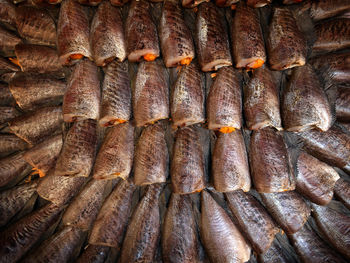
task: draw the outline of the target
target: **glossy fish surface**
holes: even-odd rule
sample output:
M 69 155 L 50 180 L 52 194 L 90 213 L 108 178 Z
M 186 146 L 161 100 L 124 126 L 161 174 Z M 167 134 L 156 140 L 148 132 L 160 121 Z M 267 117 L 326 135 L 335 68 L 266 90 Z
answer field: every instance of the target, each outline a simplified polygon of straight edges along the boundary
M 24 150 L 28 148 L 28 144 L 23 140 L 15 135 L 9 134 L 1 134 L 0 137 L 0 156 L 2 157 L 18 151 Z
M 341 178 L 337 180 L 337 181 L 334 188 L 334 193 L 338 200 L 340 200 L 349 210 L 350 208 L 350 182 Z

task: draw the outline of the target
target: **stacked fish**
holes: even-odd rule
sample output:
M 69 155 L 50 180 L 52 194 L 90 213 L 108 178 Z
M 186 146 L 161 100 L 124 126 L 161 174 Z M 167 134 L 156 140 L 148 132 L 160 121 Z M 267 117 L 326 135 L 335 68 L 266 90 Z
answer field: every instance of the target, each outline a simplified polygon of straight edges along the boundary
M 345 262 L 350 259 L 350 51 L 350 0 L 215 0 L 215 4 L 205 0 L 167 0 L 163 1 L 129 0 L 0 0 L 0 262 L 316 262 Z

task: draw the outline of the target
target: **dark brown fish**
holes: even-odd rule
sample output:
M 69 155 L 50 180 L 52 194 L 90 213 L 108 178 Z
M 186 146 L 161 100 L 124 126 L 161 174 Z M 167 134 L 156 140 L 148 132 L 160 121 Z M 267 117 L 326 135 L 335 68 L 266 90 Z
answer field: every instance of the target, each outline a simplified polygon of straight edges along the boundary
M 135 82 L 133 98 L 133 112 L 137 127 L 138 126 L 143 126 L 147 124 L 151 124 L 159 120 L 169 118 L 169 100 L 168 77 L 164 67 L 159 60 L 152 62 L 143 62 L 139 64 Z
M 304 1 L 302 0 L 283 0 L 283 4 L 294 4 L 299 3 Z
M 54 19 L 50 16 L 49 12 L 44 9 L 41 9 L 30 6 L 20 6 L 16 8 L 16 22 L 17 30 L 20 36 L 25 39 L 29 42 L 33 44 L 53 46 L 56 46 L 56 41 L 57 37 L 56 32 L 56 27 Z
M 0 75 L 0 81 L 7 83 L 9 83 L 12 78 L 16 75 L 16 72 L 7 72 L 9 73 L 4 73 Z
M 212 158 L 212 178 L 215 189 L 220 192 L 229 192 L 241 189 L 245 192 L 249 191 L 251 186 L 251 181 L 249 171 L 249 167 L 247 154 L 244 140 L 241 131 L 236 131 L 226 134 L 220 133 L 215 143 Z
M 8 59 L 0 56 L 0 74 L 11 73 L 15 72 L 20 71 L 20 67 L 19 67 L 13 63 Z M 0 85 L 2 85 L 1 83 Z
M 350 122 L 350 87 L 338 87 L 338 94 L 335 105 L 336 105 L 336 116 L 338 121 Z
M 168 150 L 165 137 L 165 132 L 163 127 L 159 124 L 155 124 L 144 128 L 136 146 L 134 161 L 134 183 L 137 185 L 144 185 L 158 183 L 164 183 L 166 180 L 168 172 L 168 167 L 169 159 Z
M 160 30 L 159 35 L 161 48 L 164 61 L 166 67 L 173 67 L 179 65 L 189 65 L 194 57 L 195 53 L 193 41 L 190 30 L 185 23 L 183 13 L 180 2 L 176 0 L 166 0 L 163 5 L 162 13 L 160 21 L 159 30 Z
M 75 66 L 69 81 L 68 80 L 66 91 L 64 95 L 62 110 L 63 112 L 63 118 L 65 122 L 73 122 L 79 120 L 91 119 L 95 120 L 99 120 L 100 100 L 100 84 L 98 76 L 98 69 L 96 65 L 89 60 L 83 60 L 76 64 Z
M 338 200 L 340 200 L 349 210 L 350 208 L 350 182 L 341 178 L 337 180 L 337 181 L 334 188 L 334 193 Z
M 90 38 L 90 42 L 92 51 L 92 55 L 96 64 L 99 66 L 104 66 L 109 63 L 113 60 L 116 59 L 123 62 L 127 55 L 126 44 L 124 38 L 123 20 L 122 19 L 121 9 L 113 6 L 111 4 L 109 1 L 105 1 L 100 4 L 92 21 L 91 27 Z
M 182 6 L 186 8 L 193 8 L 201 4 L 202 3 L 211 1 L 209 0 L 182 0 Z
M 178 127 L 182 127 L 195 124 L 204 122 L 205 120 L 204 102 L 205 98 L 204 89 L 204 77 L 196 63 L 192 62 L 190 65 L 182 67 L 179 73 L 175 83 L 171 90 L 170 107 L 173 126 Z
M 27 142 L 32 145 L 37 144 L 45 140 L 49 136 L 60 133 L 63 121 L 62 115 L 62 111 L 60 106 L 56 106 L 54 107 L 44 107 L 32 112 L 25 114 L 14 119 L 9 122 L 9 127 L 12 133 L 13 133 Z
M 242 102 L 241 79 L 239 72 L 232 67 L 224 67 L 219 69 L 213 83 L 210 88 L 207 103 L 207 110 L 208 128 L 214 130 L 220 130 L 221 132 L 228 133 L 241 128 L 242 124 Z
M 111 179 L 120 177 L 124 180 L 128 178 L 132 167 L 134 151 L 134 127 L 128 122 L 126 123 L 120 124 L 111 128 L 105 137 L 101 147 L 99 150 L 95 163 L 93 175 L 95 179 Z
M 99 5 L 102 1 L 103 0 L 78 0 L 79 3 L 83 5 L 95 6 Z
M 114 188 L 113 192 L 108 196 L 101 209 L 94 223 L 89 239 L 89 244 L 97 245 L 101 245 L 115 248 L 119 251 L 121 247 L 124 236 L 132 209 L 132 200 L 133 194 L 136 188 L 135 185 L 127 180 L 121 180 L 118 185 Z
M 88 120 L 81 121 L 75 122 L 68 132 L 66 137 L 59 157 L 57 161 L 55 171 L 55 175 L 86 177 L 90 175 L 94 161 L 97 148 L 97 140 L 96 121 L 88 119 Z
M 257 8 L 263 7 L 271 3 L 273 1 L 271 0 L 247 0 L 247 5 L 252 7 Z
M 21 114 L 15 107 L 7 106 L 0 106 L 0 125 L 4 124 L 5 123 L 14 119 L 15 118 L 20 116 Z
M 0 25 L 0 54 L 4 56 L 12 56 L 14 55 L 15 47 L 18 44 L 22 42 L 21 38 L 16 35 L 15 33 L 11 32 L 4 28 Z
M 301 229 L 307 220 L 310 214 L 310 209 L 300 195 L 294 191 L 285 191 L 287 192 L 275 193 L 261 193 L 260 195 L 268 211 L 273 218 L 280 226 L 285 232 L 290 233 L 294 233 Z
M 60 59 L 61 64 L 66 65 L 70 65 L 81 59 L 85 57 L 91 58 L 92 57 L 90 49 L 89 38 L 89 20 L 86 8 L 80 5 L 77 1 L 73 0 L 65 0 L 61 5 L 57 28 L 57 43 Z
M 272 219 L 265 209 L 253 196 L 248 193 L 245 193 L 241 190 L 237 190 L 237 191 L 226 193 L 226 198 L 228 202 L 228 205 L 233 214 L 234 217 L 238 223 L 240 229 L 244 235 L 249 241 L 254 251 L 259 254 L 263 253 L 267 251 L 271 245 L 274 239 L 275 235 L 279 232 L 279 228 L 277 227 Z
M 0 106 L 8 106 L 15 105 L 15 103 L 16 103 L 10 90 L 7 84 L 5 83 L 1 83 L 0 81 Z
M 128 3 L 130 0 L 110 0 L 111 4 L 115 6 L 123 6 L 123 5 Z
M 267 42 L 268 60 L 271 69 L 278 70 L 283 70 L 294 67 L 304 65 L 306 61 L 307 49 L 307 44 L 305 39 L 303 35 L 299 29 L 296 21 L 291 10 L 287 8 L 279 8 L 275 7 L 274 10 L 272 20 L 269 27 L 269 34 Z
M 279 80 L 276 80 L 277 74 L 272 73 L 267 67 L 257 69 L 253 73 L 253 75 L 248 84 L 244 86 L 244 112 L 248 129 L 256 130 L 271 126 L 278 130 L 282 130 L 280 113 L 279 92 Z
M 265 45 L 262 30 L 260 24 L 260 18 L 258 10 L 256 10 L 252 7 L 261 7 L 271 1 L 247 1 L 247 4 L 241 1 L 237 6 L 232 23 L 231 33 L 233 53 L 236 68 L 242 68 L 255 69 L 260 67 L 264 64 L 266 60 Z
M 350 1 L 348 0 L 316 0 L 318 1 L 312 0 L 314 1 L 308 1 L 310 2 L 305 5 L 309 9 L 310 15 L 312 19 L 317 21 L 320 20 L 336 16 L 350 10 Z
M 46 231 L 59 220 L 59 215 L 63 207 L 58 207 L 53 204 L 48 204 L 43 207 L 35 211 L 13 224 L 9 227 L 3 230 L 0 234 L 0 262 L 2 263 L 17 262 L 30 248 L 34 246 Z
M 203 135 L 198 127 L 194 126 L 188 126 L 190 127 L 179 128 L 176 133 L 175 138 L 175 142 L 173 148 L 173 155 L 171 163 L 171 173 L 172 189 L 174 193 L 181 194 L 187 194 L 202 191 L 205 187 L 205 165 L 203 139 Z
M 145 194 L 135 210 L 127 229 L 121 252 L 120 263 L 127 263 L 138 262 L 149 263 L 154 262 L 156 251 L 160 236 L 160 223 L 159 200 L 159 196 L 163 186 L 159 184 L 149 185 Z
M 76 262 L 79 263 L 104 263 L 108 257 L 108 255 L 110 251 L 110 247 L 104 246 L 90 245 L 90 243 L 86 249 L 85 247 L 85 249 L 79 257 Z
M 0 22 L 6 26 L 11 29 L 15 29 L 16 27 L 16 7 L 11 1 L 5 0 L 0 0 Z
M 287 263 L 296 262 L 295 260 L 291 260 L 287 253 L 288 253 L 277 240 L 276 238 L 275 238 L 269 249 L 264 253 L 257 256 L 257 259 L 259 263 Z
M 224 17 L 220 13 L 217 8 L 213 3 L 207 3 L 205 2 L 198 7 L 198 11 L 196 19 L 196 40 L 198 60 L 202 70 L 205 72 L 219 69 L 219 68 L 232 65 L 232 62 L 229 45 L 228 35 L 227 31 L 223 22 Z
M 6 156 L 12 153 L 23 150 L 27 149 L 29 145 L 23 140 L 15 135 L 9 134 L 1 134 L 0 137 L 0 155 L 1 157 Z
M 101 110 L 99 124 L 102 126 L 112 126 L 128 121 L 131 117 L 131 92 L 130 81 L 128 73 L 128 61 L 123 62 L 113 61 L 106 67 L 104 79 L 102 87 L 102 93 Z
M 132 0 L 131 4 L 130 4 L 128 16 L 126 22 L 125 29 L 127 45 L 128 60 L 131 62 L 137 62 L 142 60 L 151 61 L 155 60 L 156 58 L 160 56 L 160 52 L 159 48 L 157 30 L 156 26 L 152 18 L 150 13 L 151 7 L 149 2 L 145 0 Z
M 201 225 L 200 232 L 203 243 L 211 262 L 220 262 L 224 263 L 235 262 L 247 262 L 250 257 L 250 248 L 237 228 L 223 208 L 215 201 L 207 191 L 202 191 L 201 200 Z

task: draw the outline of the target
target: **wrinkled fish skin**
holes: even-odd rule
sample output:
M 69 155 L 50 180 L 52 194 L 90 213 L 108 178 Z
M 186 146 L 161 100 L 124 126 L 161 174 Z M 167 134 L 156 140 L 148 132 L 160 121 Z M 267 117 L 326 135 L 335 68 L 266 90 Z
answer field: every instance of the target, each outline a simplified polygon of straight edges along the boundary
M 17 117 L 18 117 L 22 114 L 14 107 L 8 106 L 0 106 L 0 124 L 3 124 L 16 118 Z
M 126 61 L 123 62 L 113 61 L 106 67 L 104 79 L 102 87 L 102 94 L 101 107 L 100 118 L 99 122 L 100 126 L 111 126 L 128 121 L 131 117 L 131 92 L 130 81 L 128 73 L 128 62 Z
M 3 75 L 1 74 L 11 73 L 15 72 L 20 71 L 20 67 L 19 67 L 13 63 L 8 59 L 1 56 L 0 57 L 0 74 Z M 3 84 L 1 83 L 0 83 L 1 86 Z M 0 97 L 1 99 L 1 94 Z
M 243 89 L 244 95 L 243 105 L 247 128 L 252 130 L 256 130 L 271 126 L 278 130 L 282 130 L 280 113 L 279 90 L 279 82 L 276 77 L 266 66 L 255 70 L 252 77 L 248 83 Z
M 159 200 L 159 196 L 163 185 L 155 184 L 149 186 L 144 196 L 138 205 L 132 216 L 131 220 L 128 226 L 125 238 L 121 252 L 121 263 L 141 262 L 148 263 L 154 262 L 155 255 L 160 235 L 160 223 Z
M 204 89 L 204 80 L 202 75 L 198 66 L 194 61 L 190 65 L 182 67 L 181 70 L 171 91 L 170 106 L 172 122 L 174 127 L 180 127 L 201 123 L 205 121 L 204 102 L 205 98 Z
M 253 248 L 256 253 L 260 254 L 266 252 L 269 248 L 274 240 L 275 234 L 277 234 L 279 230 L 270 216 L 265 209 L 253 196 L 248 193 L 244 193 L 242 190 L 237 190 L 237 191 L 226 193 L 226 198 L 228 202 L 228 205 L 234 216 L 239 225 L 240 229 L 244 235 L 249 241 Z
M 274 242 L 273 242 L 268 250 L 264 253 L 257 256 L 257 259 L 259 263 L 284 263 L 297 262 L 295 261 L 291 261 L 287 256 L 284 249 L 283 248 L 276 238 L 275 238 Z
M 204 2 L 208 2 L 211 0 L 182 0 L 182 6 L 186 8 L 193 8 L 199 5 Z
M 11 29 L 15 29 L 16 27 L 16 7 L 14 4 L 7 0 L 0 0 L 0 22 Z
M 116 58 L 120 61 L 124 61 L 127 55 L 126 52 L 126 44 L 124 38 L 124 33 L 122 17 L 120 9 L 111 5 L 110 1 L 105 1 L 100 4 L 94 17 L 91 24 L 90 41 L 92 51 L 92 55 L 97 66 L 104 66 Z
M 200 232 L 203 243 L 211 262 L 220 262 L 224 263 L 235 262 L 245 262 L 249 260 L 250 256 L 250 248 L 239 231 L 223 208 L 218 205 L 208 192 L 202 190 L 201 199 L 201 227 Z
M 94 223 L 89 239 L 89 244 L 97 245 L 101 245 L 115 248 L 119 251 L 122 245 L 122 243 L 132 209 L 132 200 L 133 194 L 136 189 L 135 185 L 131 182 L 127 180 L 121 180 L 117 186 L 115 187 L 113 191 L 107 198 L 99 212 L 99 213 Z
M 98 69 L 96 65 L 89 60 L 83 60 L 77 64 L 76 64 L 69 81 L 68 82 L 66 91 L 64 95 L 62 110 L 63 110 L 63 117 L 65 122 L 72 122 L 78 120 L 90 119 L 97 120 L 99 119 L 100 101 L 101 94 L 100 89 L 100 84 L 98 76 Z
M 284 8 L 274 8 L 274 12 L 271 23 L 269 27 L 269 34 L 267 43 L 268 57 L 268 61 L 270 65 L 271 69 L 278 70 L 283 70 L 294 67 L 304 65 L 306 61 L 307 49 L 307 44 L 305 38 L 299 30 L 295 19 L 291 10 Z
M 178 129 L 175 138 L 175 142 L 173 148 L 173 156 L 171 164 L 171 173 L 172 189 L 174 193 L 181 194 L 186 194 L 200 191 L 205 188 L 205 165 L 203 144 L 201 136 L 203 136 L 198 127 L 192 126 L 191 126 Z
M 350 10 L 350 1 L 348 0 L 320 0 L 316 1 L 311 1 L 311 4 L 307 2 L 306 6 L 310 7 L 310 15 L 312 19 L 316 21 L 336 16 L 337 15 Z
M 75 122 L 68 132 L 66 137 L 59 157 L 57 161 L 55 171 L 55 175 L 72 176 L 78 176 L 89 177 L 94 161 L 97 148 L 97 140 L 96 121 L 92 120 L 85 120 L 83 121 Z
M 126 123 L 120 124 L 111 128 L 105 137 L 96 159 L 93 175 L 95 179 L 109 179 L 121 177 L 124 180 L 128 178 L 132 167 L 134 152 L 134 127 L 128 122 Z
M 11 32 L 4 28 L 0 25 L 0 54 L 4 56 L 12 56 L 14 55 L 15 47 L 18 44 L 22 42 L 21 38 L 12 32 Z
M 143 126 L 147 124 L 151 124 L 159 120 L 169 118 L 169 93 L 167 79 L 167 74 L 164 67 L 159 60 L 152 62 L 143 62 L 139 64 L 135 82 L 133 98 L 133 112 L 136 123 L 136 126 Z
M 255 131 L 252 134 L 250 142 L 250 165 L 252 178 L 256 189 L 259 193 L 269 193 L 289 191 L 295 189 L 295 180 L 290 165 L 289 156 L 284 139 L 282 134 L 270 128 L 266 128 L 261 130 Z
M 307 220 L 310 214 L 310 209 L 300 195 L 294 191 L 285 191 L 287 192 L 275 193 L 261 193 L 260 195 L 269 213 L 273 218 L 280 226 L 286 233 L 294 233 L 300 230 Z
M 249 191 L 251 186 L 251 181 L 249 171 L 249 167 L 247 154 L 244 140 L 241 131 L 236 131 L 226 134 L 223 133 L 219 134 L 214 147 L 212 159 L 212 176 L 215 189 L 220 192 L 229 192 L 241 189 L 245 192 Z
M 24 150 L 28 148 L 28 144 L 23 140 L 15 135 L 9 134 L 1 134 L 0 137 L 0 157 L 2 157 L 18 151 Z
M 104 263 L 108 256 L 108 254 L 110 250 L 110 248 L 106 246 L 102 246 L 92 245 L 89 244 L 88 246 L 79 257 L 76 262 L 79 263 Z
M 125 29 L 127 45 L 128 60 L 131 62 L 137 62 L 143 60 L 151 61 L 160 56 L 159 44 L 156 25 L 152 19 L 150 12 L 151 7 L 149 2 L 145 0 L 132 0 L 131 4 L 130 4 L 128 16 L 126 22 Z M 146 58 L 148 54 L 153 58 Z
M 196 40 L 198 60 L 202 70 L 205 72 L 215 70 L 225 66 L 231 66 L 232 62 L 229 45 L 228 35 L 222 20 L 224 18 L 220 14 L 217 8 L 214 4 L 209 2 L 210 3 L 204 3 L 199 6 L 197 15 L 196 20 Z
M 257 8 L 263 7 L 271 3 L 273 1 L 271 0 L 247 0 L 247 5 L 252 7 Z
M 338 96 L 336 100 L 336 116 L 338 121 L 350 122 L 350 88 L 348 87 L 338 87 Z
M 223 128 L 228 127 L 236 129 L 240 129 L 242 125 L 242 100 L 241 77 L 237 70 L 232 67 L 224 67 L 219 69 L 212 85 L 210 88 L 208 97 L 207 102 L 207 114 L 208 128 L 214 130 Z
M 350 182 L 341 178 L 337 180 L 337 181 L 334 188 L 334 193 L 338 200 L 340 200 L 349 210 L 350 208 Z

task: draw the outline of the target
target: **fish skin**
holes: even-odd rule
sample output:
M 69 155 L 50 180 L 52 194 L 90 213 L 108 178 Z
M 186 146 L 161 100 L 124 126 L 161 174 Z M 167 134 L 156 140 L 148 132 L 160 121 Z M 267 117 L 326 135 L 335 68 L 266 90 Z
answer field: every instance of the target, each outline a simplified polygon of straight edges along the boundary
M 338 87 L 338 94 L 335 105 L 336 105 L 336 117 L 338 121 L 350 122 L 350 88 L 348 87 Z
M 132 208 L 132 200 L 133 194 L 136 189 L 136 187 L 133 183 L 128 180 L 121 180 L 104 202 L 93 225 L 89 239 L 89 244 L 97 245 L 101 246 L 114 247 L 119 251 L 121 248 L 125 232 L 128 225 L 129 218 L 131 214 Z
M 229 7 L 240 1 L 241 0 L 215 0 L 215 4 L 220 7 Z
M 285 251 L 279 242 L 278 243 L 276 237 L 273 243 L 272 243 L 270 247 L 266 252 L 262 254 L 258 254 L 257 257 L 258 263 L 290 263 L 291 261 L 287 256 L 285 253 Z M 297 261 L 293 261 L 291 262 L 295 262 Z
M 55 175 L 65 176 L 69 176 L 88 177 L 92 169 L 94 163 L 97 147 L 97 140 L 96 121 L 88 119 L 88 120 L 81 121 L 75 122 L 68 132 L 63 144 L 61 152 L 56 163 L 55 171 Z
M 94 245 L 89 244 L 87 248 L 85 248 L 81 255 L 79 257 L 76 262 L 79 263 L 104 263 L 106 260 L 107 259 L 110 248 L 106 246 L 102 246 Z
M 15 135 L 9 134 L 1 134 L 0 137 L 0 156 L 3 157 L 15 152 L 25 150 L 27 149 L 29 145 L 23 140 Z
M 4 28 L 5 27 L 0 26 L 0 51 L 1 55 L 6 56 L 12 56 L 14 55 L 15 47 L 18 44 L 22 42 L 22 39 L 15 34 L 16 33 L 11 32 Z
M 45 9 L 39 9 L 32 6 L 20 6 L 16 8 L 16 24 L 17 30 L 20 36 L 25 39 L 29 42 L 33 44 L 53 46 L 56 46 L 56 40 L 57 38 L 55 21 Z
M 236 129 L 240 129 L 242 125 L 242 95 L 241 80 L 242 78 L 240 73 L 232 67 L 224 67 L 219 69 L 212 85 L 210 88 L 209 93 L 207 100 L 207 113 L 208 129 L 219 129 L 223 127 L 231 127 Z
M 236 190 L 238 191 L 230 192 L 225 194 L 228 205 L 243 235 L 247 238 L 253 249 L 256 253 L 261 254 L 267 251 L 271 245 L 273 241 L 275 236 L 279 231 L 279 229 L 263 206 L 251 195 L 249 193 L 245 193 L 241 190 Z
M 234 59 L 236 68 L 249 68 L 249 64 L 254 62 L 258 59 L 263 60 L 265 63 L 266 61 L 265 45 L 262 30 L 260 24 L 260 20 L 259 11 L 254 9 L 255 5 L 259 5 L 258 3 L 264 2 L 266 6 L 269 1 L 253 0 L 255 1 L 247 1 L 247 4 L 240 2 L 235 10 L 235 14 L 232 23 L 231 33 L 232 43 L 232 52 Z
M 0 83 L 0 106 L 8 106 L 15 105 L 15 103 L 16 103 L 10 90 L 8 84 L 4 83 Z
M 334 188 L 334 193 L 338 200 L 340 200 L 349 210 L 350 208 L 350 183 L 347 181 L 341 178 L 337 180 L 337 181 Z
M 100 66 L 104 66 L 114 59 L 116 59 L 122 62 L 127 57 L 126 42 L 124 39 L 124 33 L 122 16 L 120 8 L 115 7 L 111 5 L 110 1 L 103 1 L 99 6 L 92 21 L 90 32 L 90 43 L 93 57 L 96 65 Z
M 14 107 L 10 106 L 0 106 L 0 124 L 3 124 L 16 118 L 17 117 L 18 117 L 22 114 Z
M 247 5 L 252 7 L 257 8 L 263 7 L 271 3 L 273 1 L 271 0 L 247 0 Z
M 0 192 L 0 212 L 1 216 L 0 221 L 0 226 L 6 225 L 25 205 L 31 198 L 32 196 L 36 194 L 37 181 L 33 181 L 30 183 L 26 183 L 12 188 L 4 191 Z
M 102 1 L 103 0 L 78 0 L 79 3 L 83 5 L 95 6 L 99 5 Z
M 182 0 L 181 2 L 183 7 L 186 8 L 192 8 L 196 7 L 202 3 L 211 1 L 209 0 Z
M 167 67 L 173 67 L 179 65 L 182 59 L 189 58 L 192 60 L 195 56 L 194 44 L 190 30 L 185 23 L 183 13 L 180 2 L 175 0 L 168 0 L 164 2 L 160 21 L 159 30 L 159 36 L 162 53 L 164 62 Z
M 74 69 L 70 78 L 67 84 L 66 92 L 64 94 L 62 110 L 63 112 L 63 118 L 65 122 L 71 122 L 88 119 L 99 120 L 100 100 L 101 95 L 100 86 L 100 82 L 98 76 L 98 68 L 92 61 L 88 60 L 83 60 L 75 65 Z
M 295 179 L 291 169 L 287 148 L 282 134 L 270 128 L 266 128 L 261 130 L 255 131 L 252 134 L 250 142 L 250 149 L 249 156 L 252 179 L 256 190 L 260 193 L 269 193 L 289 191 L 295 189 Z
M 37 144 L 45 140 L 49 136 L 59 133 L 62 125 L 63 124 L 62 111 L 60 106 L 55 106 L 53 107 L 44 107 L 32 112 L 25 114 L 14 119 L 9 122 L 9 127 L 12 133 L 16 135 L 26 141 L 31 145 Z
M 235 131 L 231 133 L 220 133 L 215 143 L 212 158 L 212 176 L 215 189 L 220 192 L 229 192 L 241 189 L 245 192 L 249 191 L 251 186 L 251 182 L 249 170 L 248 158 L 245 143 L 241 131 Z
M 73 0 L 65 0 L 61 5 L 57 28 L 57 42 L 58 52 L 60 59 L 61 65 L 71 65 L 78 61 L 76 61 L 69 58 L 71 54 L 80 54 L 90 59 L 92 58 L 89 41 L 89 21 L 87 13 L 86 7 L 81 6 L 77 1 Z
M 142 62 L 139 64 L 135 82 L 133 97 L 133 112 L 136 123 L 136 126 L 145 126 L 146 124 L 150 124 L 162 119 L 167 119 L 169 116 L 169 100 L 168 77 L 165 69 L 159 60 L 158 61 L 148 62 Z
M 171 179 L 173 192 L 179 194 L 187 194 L 202 191 L 205 187 L 205 171 L 204 148 L 202 144 L 202 135 L 198 127 L 190 126 L 189 127 L 179 128 L 176 133 L 171 164 Z
M 200 232 L 203 243 L 211 262 L 220 262 L 224 263 L 233 262 L 245 262 L 249 261 L 251 249 L 244 239 L 244 238 L 223 208 L 219 206 L 207 191 L 202 191 L 201 198 L 201 223 Z
M 129 2 L 131 1 L 129 0 L 110 0 L 111 4 L 115 6 L 123 6 L 123 5 L 128 3 Z
M 285 191 L 287 192 L 273 193 L 259 193 L 267 210 L 272 217 L 286 233 L 294 233 L 300 230 L 303 226 L 307 220 L 311 213 L 310 209 L 302 198 L 297 192 L 293 191 Z
M 20 71 L 20 68 L 16 65 L 11 62 L 7 58 L 0 56 L 0 74 L 11 73 L 15 72 Z M 1 83 L 0 85 L 2 85 Z
M 145 262 L 143 263 L 154 262 L 156 251 L 160 236 L 160 227 L 159 196 L 163 186 L 160 184 L 149 185 L 145 194 L 135 210 L 128 225 L 121 252 L 120 263 Z
M 9 83 L 12 78 L 16 75 L 16 72 L 6 72 L 8 73 L 4 73 L 0 75 L 0 81 L 7 83 Z
M 192 206 L 191 197 L 188 195 L 184 195 L 172 194 L 170 200 L 163 225 L 162 238 L 162 247 L 163 261 L 166 263 L 175 263 L 179 262 L 186 263 L 199 263 L 200 261 L 198 250 L 199 248 L 199 241 L 197 235 L 197 227 Z
M 117 61 L 113 61 L 106 67 L 104 79 L 102 87 L 102 94 L 101 107 L 100 118 L 99 122 L 100 126 L 111 126 L 116 125 L 121 122 L 130 120 L 131 116 L 131 91 L 130 80 L 128 72 L 128 61 L 121 62 Z
M 17 262 L 29 249 L 35 245 L 41 237 L 59 218 L 60 213 L 63 207 L 58 207 L 53 204 L 48 204 L 43 207 L 24 217 L 18 221 L 2 231 L 0 235 L 0 262 L 3 263 Z
M 120 124 L 111 128 L 105 137 L 103 142 L 101 146 L 96 159 L 93 174 L 94 179 L 111 179 L 120 177 L 124 180 L 128 178 L 132 167 L 134 152 L 134 127 L 128 122 L 126 123 Z
M 151 7 L 149 2 L 145 0 L 132 0 L 129 9 L 129 11 L 125 26 L 125 36 L 127 43 L 127 50 L 128 58 L 129 62 L 138 62 L 142 60 L 144 55 L 148 54 L 152 54 L 156 57 L 160 57 L 160 51 L 157 30 L 156 26 L 150 14 Z
M 167 176 L 168 172 L 169 156 L 166 141 L 164 128 L 159 124 L 156 124 L 145 127 L 141 135 L 138 140 L 136 147 L 134 159 L 134 183 L 141 186 L 144 185 L 158 183 L 165 183 Z
M 219 69 L 220 67 L 231 66 L 232 64 L 232 60 L 230 52 L 228 36 L 222 20 L 224 18 L 220 15 L 216 6 L 212 3 L 208 2 L 205 2 L 199 5 L 196 20 L 195 40 L 198 59 L 201 70 L 205 72 Z
M 306 61 L 307 49 L 307 43 L 303 35 L 300 31 L 298 27 L 295 19 L 293 15 L 292 11 L 286 8 L 274 8 L 274 12 L 269 28 L 269 33 L 267 41 L 268 61 L 271 69 L 276 70 L 284 70 L 290 68 L 304 65 Z
M 306 5 L 310 8 L 309 10 L 311 18 L 316 21 L 336 16 L 350 10 L 350 1 L 348 0 L 319 0 L 317 1 L 311 1 L 311 3 L 307 4 Z
M 251 79 L 243 88 L 244 95 L 243 104 L 247 128 L 251 130 L 255 130 L 262 129 L 269 126 L 276 128 L 278 130 L 282 130 L 280 111 L 279 92 L 279 84 L 272 72 L 267 67 L 263 67 L 255 70 Z
M 16 27 L 16 7 L 11 1 L 5 0 L 0 0 L 0 22 L 11 29 L 15 29 Z

